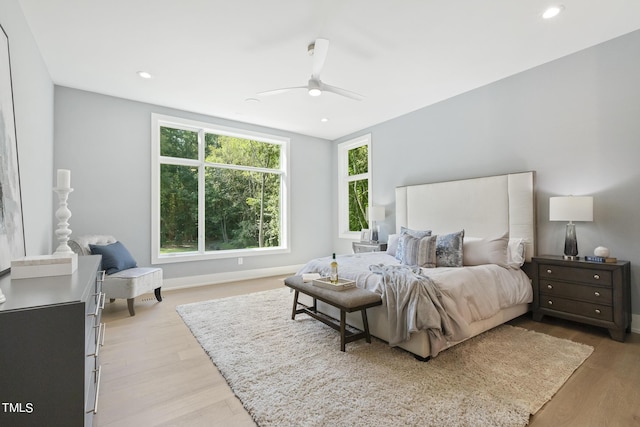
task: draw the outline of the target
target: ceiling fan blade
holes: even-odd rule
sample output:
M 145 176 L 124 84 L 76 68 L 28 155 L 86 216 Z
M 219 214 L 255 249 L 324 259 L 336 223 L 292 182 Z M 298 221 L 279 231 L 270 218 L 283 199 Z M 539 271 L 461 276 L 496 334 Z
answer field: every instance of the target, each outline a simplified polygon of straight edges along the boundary
M 257 93 L 256 95 L 261 96 L 267 96 L 276 95 L 287 92 L 292 90 L 301 89 L 308 89 L 307 86 L 299 86 L 297 87 L 292 87 L 276 89 Z
M 344 96 L 354 100 L 361 101 L 365 98 L 364 96 L 354 92 L 334 86 L 323 83 L 320 83 L 321 90 L 334 93 L 338 95 Z
M 312 78 L 319 79 L 320 74 L 324 66 L 325 61 L 328 53 L 329 40 L 320 38 L 314 42 L 313 58 L 312 73 Z

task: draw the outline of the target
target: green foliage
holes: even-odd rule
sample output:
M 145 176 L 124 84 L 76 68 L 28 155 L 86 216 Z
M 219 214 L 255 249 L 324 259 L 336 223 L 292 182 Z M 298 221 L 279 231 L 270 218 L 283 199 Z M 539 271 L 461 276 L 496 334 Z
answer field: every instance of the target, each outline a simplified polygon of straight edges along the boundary
M 279 173 L 280 159 L 280 145 L 208 133 L 205 136 L 204 183 L 204 228 L 205 250 L 223 250 L 280 246 L 280 199 L 281 177 Z M 178 251 L 182 248 L 192 246 L 197 251 L 198 231 L 198 169 L 184 166 L 161 165 L 161 247 L 166 251 Z M 176 135 L 167 135 L 167 141 L 175 141 L 179 147 L 167 148 L 165 152 L 174 154 L 182 158 L 192 154 L 193 146 L 180 129 L 168 129 L 167 134 L 174 130 Z M 185 170 L 194 172 L 186 175 Z
M 359 180 L 353 180 L 349 182 L 349 193 L 348 197 L 349 209 L 349 231 L 360 231 L 361 229 L 368 228 L 368 223 L 366 213 L 369 199 L 368 190 L 368 179 L 361 179 Z M 348 174 L 351 176 L 367 173 L 368 169 L 368 146 L 364 145 L 348 151 Z

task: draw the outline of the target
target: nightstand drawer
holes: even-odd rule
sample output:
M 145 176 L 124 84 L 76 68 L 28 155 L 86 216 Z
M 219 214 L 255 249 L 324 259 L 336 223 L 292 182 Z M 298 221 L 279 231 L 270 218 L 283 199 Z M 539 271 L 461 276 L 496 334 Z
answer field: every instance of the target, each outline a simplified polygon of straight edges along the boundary
M 612 289 L 609 287 L 600 287 L 590 286 L 572 283 L 561 282 L 545 279 L 540 279 L 540 292 L 545 295 L 555 297 L 562 297 L 581 300 L 598 304 L 612 305 Z
M 569 313 L 588 317 L 606 321 L 613 321 L 613 312 L 611 306 L 590 303 L 577 301 L 545 295 L 541 295 L 540 307 L 542 308 L 554 310 L 565 313 Z
M 543 279 L 546 278 L 552 278 L 558 280 L 578 281 L 579 282 L 605 286 L 610 286 L 612 283 L 612 276 L 611 271 L 605 270 L 585 268 L 577 268 L 565 266 L 545 264 L 539 264 L 539 277 Z

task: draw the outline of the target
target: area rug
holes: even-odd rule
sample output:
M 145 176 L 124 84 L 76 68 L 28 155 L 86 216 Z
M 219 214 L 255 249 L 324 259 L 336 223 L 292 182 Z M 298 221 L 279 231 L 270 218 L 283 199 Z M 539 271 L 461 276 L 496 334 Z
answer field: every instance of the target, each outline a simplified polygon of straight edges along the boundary
M 363 340 L 347 345 L 347 352 L 339 352 L 339 333 L 302 313 L 291 320 L 292 295 L 287 288 L 178 306 L 177 311 L 245 407 L 259 426 L 522 426 L 544 405 L 593 351 L 592 347 L 513 326 L 503 325 L 447 350 L 428 362 L 417 361 L 411 354 L 375 339 L 369 345 Z

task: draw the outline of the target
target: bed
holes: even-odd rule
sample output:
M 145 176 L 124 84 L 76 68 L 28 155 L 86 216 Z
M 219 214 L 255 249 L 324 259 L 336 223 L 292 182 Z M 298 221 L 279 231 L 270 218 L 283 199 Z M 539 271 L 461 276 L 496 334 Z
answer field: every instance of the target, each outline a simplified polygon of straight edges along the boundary
M 444 182 L 396 187 L 396 233 L 390 235 L 387 252 L 347 254 L 338 256 L 339 276 L 356 281 L 357 286 L 382 294 L 384 305 L 368 309 L 369 327 L 372 335 L 425 359 L 436 356 L 439 352 L 521 315 L 527 312 L 532 301 L 531 282 L 521 267 L 535 254 L 535 213 L 534 171 Z M 408 268 L 433 287 L 432 302 L 444 313 L 443 318 L 454 325 L 446 336 L 435 341 L 432 328 L 421 329 L 415 320 L 425 316 L 423 300 L 428 299 L 428 295 L 414 295 L 416 290 L 410 290 L 413 301 L 402 310 L 396 309 L 403 297 L 390 291 L 394 284 L 403 288 Z M 324 276 L 328 273 L 330 258 L 311 259 L 297 274 L 318 273 Z M 319 303 L 319 310 L 334 317 L 339 313 L 332 307 Z M 358 316 L 347 316 L 348 323 L 359 328 L 363 327 Z M 408 314 L 403 327 L 398 326 L 400 314 Z

